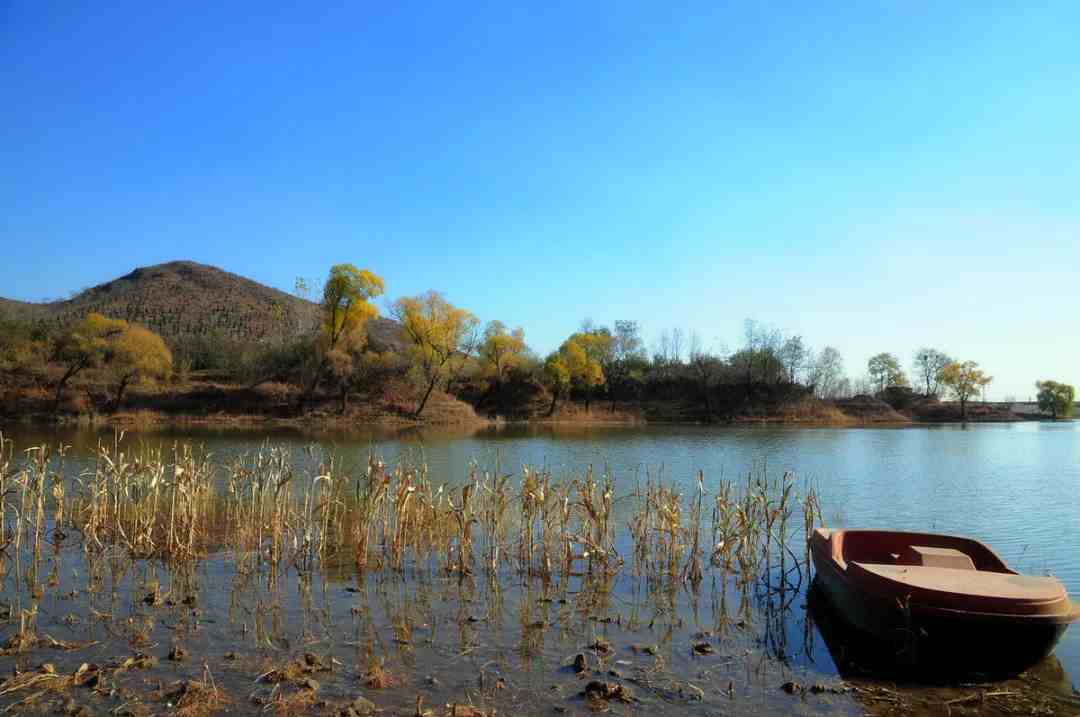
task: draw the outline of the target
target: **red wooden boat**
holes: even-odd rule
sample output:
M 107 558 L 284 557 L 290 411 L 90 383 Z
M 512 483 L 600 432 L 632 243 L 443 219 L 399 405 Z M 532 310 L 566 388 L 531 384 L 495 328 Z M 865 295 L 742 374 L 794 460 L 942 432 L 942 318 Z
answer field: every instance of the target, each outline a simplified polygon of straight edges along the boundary
M 991 674 L 1020 672 L 1049 654 L 1070 623 L 1080 618 L 1080 606 L 1070 599 L 1063 585 L 1055 578 L 1020 575 L 1008 567 L 989 547 L 976 540 L 948 535 L 872 530 L 834 530 L 816 528 L 809 545 L 819 585 L 836 612 L 855 629 L 905 650 L 913 661 L 963 672 Z

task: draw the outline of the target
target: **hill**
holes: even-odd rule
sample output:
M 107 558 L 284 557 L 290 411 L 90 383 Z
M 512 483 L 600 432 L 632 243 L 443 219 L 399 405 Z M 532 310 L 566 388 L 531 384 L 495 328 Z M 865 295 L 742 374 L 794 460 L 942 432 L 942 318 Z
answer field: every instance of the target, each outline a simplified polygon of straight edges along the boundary
M 234 340 L 253 341 L 305 332 L 317 323 L 319 311 L 317 304 L 215 267 L 190 261 L 174 261 L 152 266 L 139 268 L 120 278 L 86 289 L 70 299 L 46 303 L 29 303 L 0 298 L 0 310 L 9 316 L 59 329 L 93 312 L 143 325 L 158 333 L 173 346 L 188 339 L 214 336 Z M 372 342 L 384 348 L 400 343 L 398 323 L 382 317 L 369 327 Z

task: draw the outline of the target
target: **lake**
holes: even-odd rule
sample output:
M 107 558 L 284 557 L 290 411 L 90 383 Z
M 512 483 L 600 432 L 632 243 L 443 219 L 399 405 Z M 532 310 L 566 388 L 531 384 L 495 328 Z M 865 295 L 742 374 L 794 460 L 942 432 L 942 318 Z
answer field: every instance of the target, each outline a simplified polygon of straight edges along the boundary
M 1080 502 L 1076 498 L 1080 480 L 1080 423 L 1030 422 L 893 428 L 823 428 L 663 426 L 634 427 L 497 427 L 467 433 L 438 430 L 344 433 L 309 432 L 296 430 L 176 429 L 126 434 L 125 443 L 169 444 L 180 440 L 203 446 L 220 462 L 270 444 L 292 446 L 299 462 L 307 461 L 305 449 L 315 445 L 319 454 L 333 453 L 346 471 L 365 464 L 372 450 L 388 462 L 423 459 L 436 479 L 460 484 L 472 464 L 516 474 L 522 465 L 545 466 L 555 475 L 580 474 L 587 466 L 614 475 L 616 495 L 625 495 L 649 478 L 675 482 L 693 493 L 698 472 L 703 471 L 706 490 L 722 477 L 735 478 L 754 472 L 794 472 L 799 486 L 813 485 L 820 497 L 826 524 L 838 527 L 873 527 L 957 533 L 979 538 L 993 547 L 1015 570 L 1057 576 L 1075 598 L 1080 594 Z M 43 430 L 12 425 L 3 434 L 22 448 L 44 442 L 69 444 L 68 470 L 75 474 L 89 463 L 98 441 L 113 442 L 113 433 L 78 429 Z M 804 681 L 835 676 L 837 670 L 827 650 L 789 649 L 777 674 L 801 674 Z M 1080 629 L 1073 627 L 1055 652 L 1068 683 L 1080 679 Z M 805 605 L 794 605 L 781 630 L 793 641 L 813 624 L 799 617 Z M 330 590 L 326 613 L 348 621 L 347 601 Z M 551 660 L 574 648 L 564 637 L 546 645 Z M 203 581 L 227 580 L 228 567 L 209 563 Z M 613 594 L 631 604 L 634 589 L 626 583 L 614 586 Z M 680 615 L 697 609 L 693 598 L 680 601 Z M 835 700 L 820 706 L 827 712 L 848 708 Z M 522 586 L 508 592 L 510 600 L 528 597 Z M 762 639 L 759 634 L 746 639 L 748 655 Z M 439 671 L 433 661 L 409 669 Z M 781 709 L 772 697 L 758 707 Z M 700 663 L 686 663 L 685 670 L 700 671 Z M 436 584 L 429 589 L 436 594 L 448 587 Z M 303 611 L 292 605 L 293 620 Z M 673 665 L 686 660 L 672 656 Z

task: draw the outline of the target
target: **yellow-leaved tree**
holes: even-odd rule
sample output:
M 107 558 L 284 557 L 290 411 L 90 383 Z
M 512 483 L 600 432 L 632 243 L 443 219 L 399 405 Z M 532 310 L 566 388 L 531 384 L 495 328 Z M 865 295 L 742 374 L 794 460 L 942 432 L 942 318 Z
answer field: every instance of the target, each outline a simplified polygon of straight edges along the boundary
M 547 357 L 544 369 L 544 380 L 552 394 L 552 402 L 548 413 L 553 414 L 558 400 L 572 388 L 584 393 L 587 411 L 594 389 L 605 384 L 604 372 L 599 357 L 594 353 L 590 354 L 590 347 L 595 352 L 599 343 L 589 338 L 590 334 L 576 333 L 566 340 L 557 351 Z
M 966 418 L 966 407 L 969 400 L 977 395 L 992 381 L 992 377 L 985 374 L 975 361 L 954 362 L 949 363 L 942 368 L 939 375 L 939 380 L 960 403 L 962 420 Z
M 378 308 L 370 301 L 384 293 L 385 287 L 383 279 L 369 270 L 359 269 L 354 265 L 346 263 L 332 266 L 324 286 L 321 304 L 322 313 L 319 331 L 316 341 L 315 368 L 308 387 L 300 396 L 301 407 L 316 390 L 325 373 L 331 368 L 336 378 L 348 375 L 351 361 L 347 359 L 363 350 L 367 340 L 366 327 L 370 320 L 378 316 Z M 339 388 L 344 384 L 339 380 Z
M 436 384 L 447 376 L 449 365 L 452 359 L 465 353 L 471 343 L 478 324 L 477 318 L 469 312 L 451 304 L 438 292 L 430 291 L 419 296 L 399 298 L 393 305 L 392 314 L 402 325 L 404 332 L 410 343 L 410 357 L 427 386 L 415 412 L 414 417 L 420 416 Z
M 58 338 L 54 350 L 54 357 L 65 369 L 55 388 L 54 410 L 59 407 L 63 391 L 68 382 L 85 369 L 101 365 L 110 354 L 114 343 L 130 327 L 126 321 L 108 318 L 98 313 L 91 313 L 73 325 Z
M 495 320 L 488 323 L 484 330 L 483 339 L 479 347 L 478 354 L 487 375 L 495 381 L 496 387 L 500 390 L 508 372 L 524 360 L 527 349 L 524 338 L 524 330 L 519 327 L 510 332 L 501 321 Z
M 172 355 L 162 338 L 152 331 L 142 326 L 131 324 L 115 338 L 110 347 L 106 361 L 106 367 L 115 384 L 114 407 L 118 409 L 125 391 L 131 384 L 150 379 L 157 380 L 167 378 L 172 369 Z
M 553 415 L 559 398 L 567 392 L 571 385 L 571 378 L 570 371 L 560 352 L 554 352 L 546 358 L 544 366 L 543 379 L 552 396 L 552 400 L 549 408 L 548 415 Z
M 614 348 L 614 339 L 606 328 L 588 329 L 571 335 L 560 348 L 571 374 L 572 384 L 585 396 L 585 409 L 589 411 L 594 391 L 606 384 L 605 366 L 613 360 Z

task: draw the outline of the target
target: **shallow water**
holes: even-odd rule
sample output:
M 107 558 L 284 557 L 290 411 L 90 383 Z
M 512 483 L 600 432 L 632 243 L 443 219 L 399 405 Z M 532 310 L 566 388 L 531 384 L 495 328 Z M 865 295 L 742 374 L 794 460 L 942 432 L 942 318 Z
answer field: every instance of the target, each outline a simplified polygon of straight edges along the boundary
M 347 700 L 362 694 L 380 707 L 412 714 L 419 694 L 428 708 L 460 701 L 497 709 L 502 714 L 584 712 L 583 680 L 566 665 L 579 652 L 589 656 L 591 680 L 615 669 L 640 701 L 611 704 L 611 710 L 697 714 L 778 712 L 841 713 L 965 709 L 972 691 L 874 693 L 875 682 L 855 682 L 860 692 L 789 695 L 779 688 L 786 682 L 839 686 L 837 664 L 806 608 L 804 576 L 793 589 L 761 583 L 742 593 L 732 581 L 712 570 L 697 591 L 685 586 L 661 591 L 625 571 L 607 585 L 579 576 L 548 585 L 514 575 L 458 577 L 418 567 L 403 577 L 384 573 L 360 579 L 347 567 L 301 576 L 292 571 L 239 574 L 230 554 L 211 555 L 189 574 L 173 575 L 157 562 L 111 558 L 87 564 L 81 551 L 62 543 L 45 568 L 58 576 L 39 603 L 38 630 L 67 643 L 99 641 L 76 650 L 39 649 L 0 659 L 0 669 L 51 660 L 61 672 L 88 662 L 106 665 L 138 650 L 159 657 L 158 665 L 114 677 L 120 693 L 182 676 L 203 679 L 208 673 L 233 696 L 232 711 L 258 712 L 275 687 L 255 681 L 266 671 L 311 651 L 335 670 L 313 673 L 319 700 Z M 222 462 L 269 442 L 293 445 L 301 463 L 305 446 L 315 444 L 355 467 L 373 450 L 392 462 L 399 454 L 422 455 L 434 474 L 460 483 L 472 460 L 513 474 L 522 464 L 547 465 L 556 474 L 604 466 L 616 476 L 616 492 L 625 495 L 648 476 L 680 481 L 690 490 L 699 469 L 709 481 L 757 470 L 790 471 L 817 486 L 829 525 L 938 530 L 968 534 L 990 543 L 1014 569 L 1057 575 L 1074 595 L 1080 592 L 1080 507 L 1072 497 L 1080 481 L 1080 435 L 1075 424 L 1018 424 L 889 429 L 659 427 L 563 429 L 510 428 L 469 434 L 430 432 L 343 434 L 243 431 L 173 431 L 127 435 L 131 444 L 188 441 L 202 444 Z M 1067 696 L 1080 672 L 1080 632 L 1071 630 L 1051 660 L 1019 687 L 998 688 L 1048 700 L 1070 714 L 1078 708 Z M 113 441 L 111 433 L 30 431 L 20 428 L 4 431 L 22 447 L 42 442 L 70 444 L 67 468 L 73 475 L 85 466 L 98 440 Z M 370 660 L 379 658 L 398 684 L 379 691 L 366 688 L 361 678 Z M 141 602 L 156 582 L 171 605 Z M 598 655 L 586 648 L 600 636 L 611 642 L 612 652 Z M 182 645 L 189 657 L 175 664 L 164 658 L 174 644 Z M 713 653 L 698 656 L 691 647 L 709 641 Z M 0 633 L 5 640 L 18 629 L 17 618 Z

